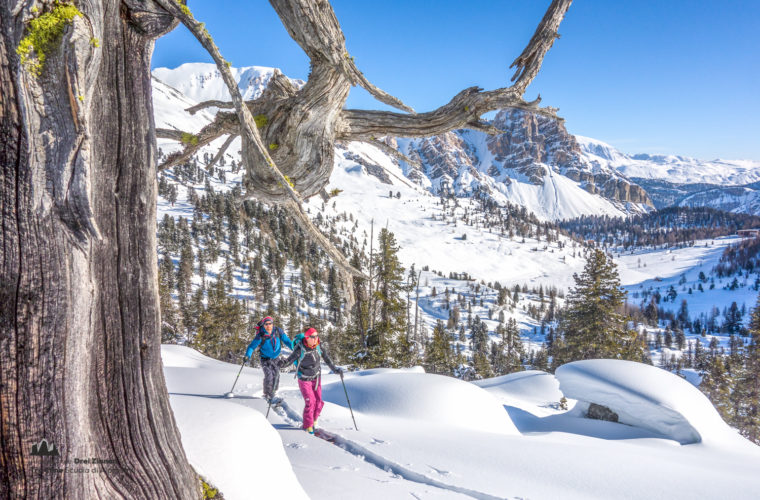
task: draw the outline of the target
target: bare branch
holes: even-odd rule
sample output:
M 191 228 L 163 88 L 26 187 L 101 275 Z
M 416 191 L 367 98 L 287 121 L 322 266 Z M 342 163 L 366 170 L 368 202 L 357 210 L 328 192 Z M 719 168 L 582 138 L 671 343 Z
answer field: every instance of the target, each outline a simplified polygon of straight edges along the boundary
M 291 185 L 290 181 L 281 173 L 268 153 L 258 132 L 253 116 L 243 100 L 236 82 L 229 68 L 229 64 L 223 57 L 202 23 L 197 22 L 187 7 L 172 0 L 156 0 L 161 6 L 180 20 L 191 32 L 213 58 L 229 91 L 236 109 L 241 128 L 241 135 L 243 139 L 243 160 L 249 170 L 256 168 L 250 163 L 264 164 L 275 177 L 292 200 L 300 204 L 301 198 Z
M 352 73 L 355 81 L 379 101 L 391 106 L 411 113 L 415 113 L 414 109 L 406 105 L 399 99 L 391 95 L 372 84 L 356 66 L 352 59 L 350 62 L 350 70 Z
M 447 104 L 433 111 L 414 115 L 405 115 L 391 112 L 356 110 L 344 110 L 336 135 L 338 139 L 367 141 L 371 137 L 387 135 L 402 137 L 424 137 L 436 135 L 460 128 L 477 129 L 493 135 L 500 131 L 480 121 L 480 116 L 487 112 L 500 109 L 517 108 L 561 120 L 556 114 L 557 108 L 539 108 L 540 97 L 532 102 L 523 101 L 522 96 L 528 84 L 533 80 L 540 69 L 544 56 L 558 36 L 557 30 L 572 0 L 553 0 L 527 47 L 512 65 L 519 68 L 513 79 L 517 78 L 517 82 L 511 87 L 484 92 L 475 86 L 460 92 Z
M 473 121 L 467 122 L 466 127 L 473 130 L 477 130 L 485 133 L 489 135 L 498 135 L 504 133 L 504 130 L 499 129 L 494 126 L 482 121 L 475 120 Z
M 400 161 L 402 161 L 412 166 L 421 167 L 421 164 L 417 161 L 410 158 L 406 155 L 402 153 L 395 148 L 384 142 L 376 139 L 371 139 L 367 141 L 363 141 L 376 147 L 382 151 Z
M 236 134 L 230 134 L 221 147 L 217 153 L 211 161 L 206 168 L 210 170 L 221 158 L 237 136 Z
M 497 134 L 502 132 L 481 122 L 479 117 L 488 112 L 501 109 L 517 108 L 561 120 L 556 114 L 557 108 L 538 108 L 539 99 L 527 103 L 512 87 L 483 92 L 479 87 L 472 87 L 462 91 L 447 104 L 433 111 L 413 115 L 382 111 L 364 110 L 343 110 L 336 135 L 337 139 L 366 141 L 376 136 L 413 137 L 428 137 L 461 128 L 480 130 L 490 134 Z
M 282 74 L 280 70 L 275 68 L 273 74 L 268 83 L 263 93 L 258 99 L 252 100 L 246 102 L 252 112 L 257 103 L 268 100 L 286 99 L 294 96 L 297 92 L 296 88 L 286 76 Z M 235 109 L 234 103 L 230 101 L 210 100 L 209 99 L 184 110 L 193 115 L 199 111 L 207 108 L 214 107 L 221 109 Z
M 344 255 L 316 228 L 303 210 L 301 197 L 295 190 L 291 180 L 279 170 L 265 148 L 248 105 L 244 103 L 236 82 L 229 69 L 229 63 L 224 59 L 202 23 L 196 21 L 187 7 L 172 0 L 156 0 L 161 6 L 180 20 L 194 35 L 213 58 L 229 91 L 236 110 L 239 123 L 239 132 L 242 138 L 243 148 L 243 161 L 248 173 L 254 172 L 256 167 L 263 164 L 274 177 L 289 198 L 283 201 L 291 213 L 308 234 L 333 258 L 334 263 L 346 272 L 363 278 L 361 271 L 354 269 Z M 296 91 L 280 80 L 272 88 L 270 95 L 279 93 L 284 97 Z M 328 7 L 320 9 L 324 17 L 332 17 L 334 26 L 338 26 L 331 7 L 325 2 Z M 319 5 L 308 3 L 303 7 L 319 9 Z M 337 27 L 340 40 L 344 42 L 343 36 Z M 352 305 L 352 296 L 348 301 Z M 337 36 L 334 32 L 329 36 Z M 186 148 L 186 155 L 190 148 Z M 333 41 L 328 37 L 328 42 Z
M 414 113 L 413 109 L 405 104 L 399 99 L 371 84 L 358 68 L 346 49 L 344 35 L 332 8 L 328 1 L 318 2 L 311 0 L 270 0 L 271 4 L 281 19 L 291 38 L 298 43 L 311 60 L 313 66 L 325 62 L 344 73 L 354 85 L 360 85 L 381 102 L 402 110 Z
M 344 254 L 334 246 L 320 230 L 315 226 L 310 218 L 303 209 L 302 205 L 289 200 L 284 205 L 289 209 L 289 213 L 294 216 L 295 219 L 304 232 L 325 250 L 335 264 L 351 275 L 360 278 L 367 279 L 366 275 L 352 266 Z
M 521 95 L 539 72 L 545 55 L 559 36 L 558 32 L 559 26 L 573 0 L 553 0 L 531 39 L 528 45 L 518 58 L 509 66 L 518 68 L 510 81 L 516 81 L 513 87 Z
M 185 149 L 183 151 L 170 155 L 164 163 L 158 166 L 159 171 L 172 167 L 187 161 L 203 147 L 209 144 L 215 140 L 227 134 L 237 134 L 238 128 L 238 122 L 234 115 L 229 113 L 219 113 L 216 117 L 215 121 L 205 127 L 197 134 L 193 134 L 181 131 L 169 129 L 157 129 L 156 134 L 158 138 L 164 138 L 178 141 L 185 145 Z
M 234 103 L 217 100 L 209 100 L 200 103 L 185 110 L 192 115 L 199 111 L 207 108 L 214 107 L 221 109 L 234 109 Z
M 174 129 L 170 129 L 156 128 L 156 136 L 157 138 L 174 140 L 181 143 L 183 131 L 178 130 Z

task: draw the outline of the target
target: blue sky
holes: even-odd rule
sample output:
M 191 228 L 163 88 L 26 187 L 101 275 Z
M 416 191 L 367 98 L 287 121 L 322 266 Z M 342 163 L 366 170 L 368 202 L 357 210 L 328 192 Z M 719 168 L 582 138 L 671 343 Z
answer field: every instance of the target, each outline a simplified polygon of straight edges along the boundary
M 628 153 L 678 154 L 706 159 L 760 159 L 760 0 L 640 0 L 636 1 L 575 0 L 560 28 L 561 35 L 545 59 L 542 69 L 525 94 L 528 101 L 540 93 L 543 105 L 558 106 L 570 132 L 603 140 Z M 374 83 L 422 112 L 440 106 L 465 87 L 477 85 L 488 90 L 508 85 L 512 72 L 507 68 L 526 45 L 550 2 L 546 0 L 376 0 L 331 0 L 344 32 L 348 49 L 362 71 Z M 306 79 L 309 61 L 299 47 L 291 40 L 269 3 L 263 0 L 192 0 L 188 3 L 197 18 L 204 21 L 225 57 L 236 66 L 279 66 L 287 76 Z M 175 67 L 185 62 L 212 62 L 209 56 L 182 25 L 156 43 L 152 67 Z M 346 106 L 373 109 L 384 108 L 361 89 L 353 89 Z

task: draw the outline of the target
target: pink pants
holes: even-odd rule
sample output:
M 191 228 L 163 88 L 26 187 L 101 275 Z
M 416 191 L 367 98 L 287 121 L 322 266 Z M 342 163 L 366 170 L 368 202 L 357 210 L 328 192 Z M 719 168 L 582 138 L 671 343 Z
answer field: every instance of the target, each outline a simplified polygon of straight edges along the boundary
M 313 426 L 315 420 L 317 420 L 324 405 L 321 395 L 321 376 L 313 380 L 298 380 L 299 388 L 303 396 L 305 405 L 303 412 L 303 428 L 306 429 Z

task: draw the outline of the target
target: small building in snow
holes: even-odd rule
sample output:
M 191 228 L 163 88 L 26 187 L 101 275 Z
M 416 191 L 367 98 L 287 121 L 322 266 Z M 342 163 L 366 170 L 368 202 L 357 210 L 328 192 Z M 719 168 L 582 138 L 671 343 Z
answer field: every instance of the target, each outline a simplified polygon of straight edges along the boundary
M 760 236 L 760 229 L 742 229 L 737 231 L 737 235 L 741 237 L 750 238 L 756 237 Z

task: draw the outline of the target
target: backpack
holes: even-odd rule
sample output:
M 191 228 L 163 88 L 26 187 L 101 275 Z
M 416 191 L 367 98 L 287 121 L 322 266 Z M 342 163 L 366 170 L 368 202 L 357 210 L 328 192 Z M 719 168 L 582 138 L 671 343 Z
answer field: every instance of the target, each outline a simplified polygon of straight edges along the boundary
M 303 347 L 301 347 L 300 352 L 299 358 L 293 362 L 296 369 L 295 377 L 297 377 L 299 372 L 299 367 L 301 362 L 307 353 Z M 304 333 L 300 333 L 293 339 L 294 346 L 300 345 L 305 337 Z M 315 350 L 319 355 L 321 359 L 322 356 L 321 348 L 318 344 Z

